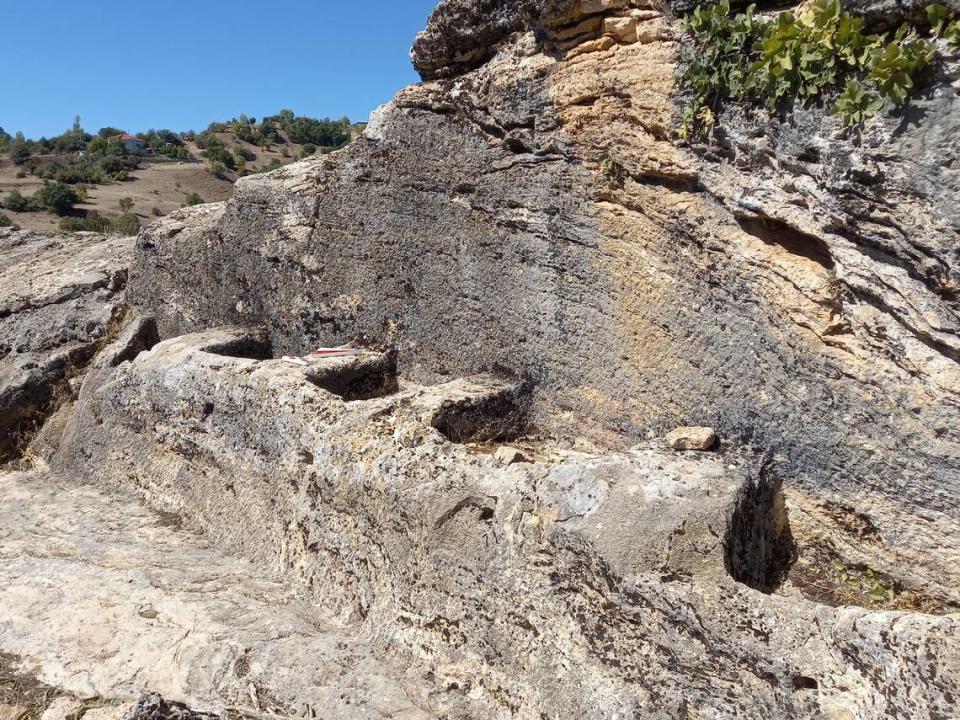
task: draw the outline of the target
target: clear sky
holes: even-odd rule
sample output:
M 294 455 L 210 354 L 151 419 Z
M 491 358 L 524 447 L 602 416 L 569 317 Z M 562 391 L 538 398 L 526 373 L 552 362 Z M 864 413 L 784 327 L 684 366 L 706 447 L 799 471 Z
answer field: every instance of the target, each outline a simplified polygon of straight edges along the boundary
M 163 0 L 151 3 L 111 0 L 0 0 L 0 66 L 3 70 L 3 88 L 0 97 L 0 126 L 12 134 L 21 129 L 29 138 L 57 135 L 70 127 L 76 114 L 90 133 L 108 124 L 132 132 L 156 128 L 201 130 L 214 120 L 225 120 L 243 113 L 258 118 L 289 108 L 302 115 L 366 120 L 371 110 L 389 99 L 402 87 L 418 80 L 409 62 L 409 49 L 416 33 L 423 28 L 437 0 L 366 0 L 362 2 L 322 0 L 230 0 Z

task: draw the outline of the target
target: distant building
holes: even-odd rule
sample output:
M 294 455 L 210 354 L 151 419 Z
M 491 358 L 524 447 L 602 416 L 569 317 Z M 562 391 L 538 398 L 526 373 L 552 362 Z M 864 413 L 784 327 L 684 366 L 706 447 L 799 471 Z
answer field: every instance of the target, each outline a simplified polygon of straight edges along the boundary
M 128 152 L 135 154 L 146 154 L 147 149 L 145 143 L 135 136 L 125 133 L 113 137 L 112 139 L 124 145 Z

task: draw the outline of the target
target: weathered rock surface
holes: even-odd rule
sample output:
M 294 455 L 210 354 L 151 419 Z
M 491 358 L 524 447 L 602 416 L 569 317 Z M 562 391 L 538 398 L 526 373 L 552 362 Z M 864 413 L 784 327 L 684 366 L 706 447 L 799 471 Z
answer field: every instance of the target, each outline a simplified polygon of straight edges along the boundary
M 168 340 L 118 366 L 97 385 L 90 374 L 57 462 L 102 487 L 135 488 L 147 502 L 299 587 L 325 623 L 342 628 L 362 627 L 377 655 L 406 670 L 407 684 L 430 687 L 425 708 L 441 717 L 480 717 L 702 717 L 879 717 L 885 714 L 932 718 L 948 712 L 960 687 L 960 617 L 818 606 L 801 597 L 770 595 L 788 573 L 794 540 L 780 485 L 750 456 L 733 452 L 683 454 L 651 448 L 601 455 L 557 451 L 557 460 L 502 466 L 492 454 L 476 454 L 441 434 L 435 419 L 455 407 L 470 415 L 514 385 L 488 377 L 424 386 L 402 381 L 394 395 L 351 401 L 315 386 L 308 370 L 267 358 L 261 332 L 225 328 Z
M 358 678 L 389 676 L 417 697 L 412 710 L 442 717 L 949 718 L 960 695 L 960 254 L 958 63 L 948 60 L 913 104 L 849 133 L 816 107 L 781 118 L 733 107 L 710 145 L 683 148 L 674 141 L 679 24 L 649 4 L 624 0 L 445 0 L 417 42 L 412 56 L 427 82 L 405 90 L 375 115 L 363 139 L 340 152 L 239 181 L 232 201 L 176 212 L 140 233 L 126 293 L 132 319 L 88 371 L 53 464 L 60 476 L 129 491 L 292 588 L 331 633 L 360 634 L 370 645 Z M 225 669 L 160 691 L 204 710 L 242 689 Z M 273 358 L 343 341 L 380 349 L 357 359 L 303 370 Z M 279 668 L 309 666 L 264 648 L 264 682 L 287 698 L 314 691 L 313 677 L 283 675 Z M 658 438 L 678 426 L 715 428 L 724 443 L 717 453 L 669 451 Z M 8 652 L 29 653 L 41 624 L 4 623 Z M 320 694 L 374 709 L 369 694 L 331 683 Z M 534 445 L 529 463 L 503 463 L 495 444 Z M 35 594 L 26 574 L 8 579 L 29 617 Z M 164 618 L 160 597 L 136 604 L 137 623 Z M 232 619 L 205 609 L 221 640 L 236 633 Z M 258 614 L 248 645 L 270 649 Z M 339 658 L 323 640 L 315 656 Z
M 296 717 L 313 707 L 316 717 L 347 720 L 394 718 L 413 720 L 427 718 L 401 684 L 371 654 L 369 639 L 355 629 L 329 629 L 315 610 L 244 561 L 225 556 L 199 538 L 179 529 L 179 518 L 144 509 L 127 493 L 105 494 L 77 484 L 76 479 L 33 473 L 0 473 L 0 652 L 16 655 L 46 683 L 85 701 L 85 718 L 96 705 L 127 706 L 147 691 L 160 693 L 166 700 L 186 703 L 192 710 L 222 713 L 231 705 L 250 711 Z M 146 720 L 147 709 L 171 709 L 146 702 L 135 715 Z M 192 715 L 174 714 L 163 718 L 188 720 Z
M 0 229 L 0 461 L 6 459 L 56 405 L 56 395 L 69 396 L 71 391 L 67 383 L 90 359 L 119 316 L 133 242 L 132 238 L 110 238 L 89 234 L 53 237 Z

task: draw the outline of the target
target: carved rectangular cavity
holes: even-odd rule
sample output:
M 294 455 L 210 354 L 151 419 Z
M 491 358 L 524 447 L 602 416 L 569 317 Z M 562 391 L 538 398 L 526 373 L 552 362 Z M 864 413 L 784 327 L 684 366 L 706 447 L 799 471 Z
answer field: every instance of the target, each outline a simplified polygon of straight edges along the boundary
M 527 429 L 530 406 L 530 387 L 524 383 L 487 376 L 442 385 L 436 390 L 444 394 L 433 414 L 431 425 L 451 441 L 461 443 L 511 440 L 525 433 Z
M 215 344 L 203 347 L 205 352 L 228 357 L 257 360 L 267 360 L 273 358 L 272 344 L 265 334 L 255 332 L 250 334 L 240 336 Z
M 397 372 L 396 353 L 392 351 L 386 353 L 366 352 L 356 357 L 334 358 L 323 360 L 307 368 L 305 374 L 310 382 L 324 390 L 340 397 L 347 401 L 367 400 L 391 394 L 397 390 Z

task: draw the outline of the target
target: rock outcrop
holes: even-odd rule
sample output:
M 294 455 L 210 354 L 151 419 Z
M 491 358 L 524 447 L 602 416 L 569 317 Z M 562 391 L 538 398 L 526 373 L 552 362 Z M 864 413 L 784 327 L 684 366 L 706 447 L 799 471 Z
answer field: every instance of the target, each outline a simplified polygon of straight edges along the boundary
M 957 287 L 958 178 L 955 64 L 903 113 L 890 112 L 859 134 L 842 132 L 835 119 L 811 109 L 782 122 L 761 112 L 723 117 L 723 143 L 687 149 L 673 142 L 678 27 L 654 9 L 618 2 L 526 6 L 522 31 L 506 34 L 490 60 L 465 74 L 408 88 L 377 114 L 364 139 L 342 152 L 239 182 L 234 200 L 165 218 L 140 236 L 129 297 L 138 312 L 156 316 L 163 338 L 227 324 L 265 324 L 277 353 L 345 339 L 397 347 L 404 375 L 422 383 L 501 368 L 536 387 L 531 421 L 545 433 L 588 438 L 601 447 L 622 448 L 682 425 L 713 426 L 724 439 L 766 453 L 821 544 L 955 605 L 960 578 L 960 464 Z M 445 21 L 481 4 L 447 2 L 419 42 L 415 58 L 453 43 Z M 625 37 L 622 20 L 636 23 L 636 37 Z M 535 24 L 528 9 L 542 7 Z
M 108 238 L 91 234 L 51 237 L 0 229 L 0 462 L 26 445 L 32 435 L 61 400 L 72 395 L 69 381 L 78 375 L 121 319 L 124 291 L 132 247 L 132 238 Z
M 140 232 L 128 284 L 129 324 L 90 368 L 53 464 L 58 473 L 139 497 L 296 588 L 329 625 L 368 633 L 376 658 L 403 672 L 424 711 L 443 717 L 717 717 L 948 718 L 960 693 L 960 431 L 960 205 L 958 64 L 949 58 L 911 104 L 849 132 L 815 106 L 782 117 L 743 107 L 726 110 L 710 143 L 691 147 L 676 142 L 679 23 L 649 3 L 622 0 L 444 0 L 414 47 L 413 60 L 425 79 L 376 112 L 363 138 L 340 152 L 239 181 L 232 201 L 177 212 Z M 362 344 L 368 354 L 307 371 L 276 360 L 284 353 L 344 342 Z M 722 443 L 711 453 L 666 449 L 663 435 L 678 427 L 711 428 Z
M 269 358 L 263 333 L 225 328 L 168 340 L 118 367 L 97 387 L 88 381 L 64 441 L 60 462 L 104 488 L 135 489 L 151 505 L 299 587 L 327 626 L 367 629 L 377 655 L 407 670 L 406 684 L 429 687 L 427 707 L 439 717 L 675 717 L 691 712 L 702 717 L 894 716 L 931 717 L 947 713 L 960 686 L 956 643 L 960 617 L 818 606 L 798 596 L 771 595 L 788 573 L 795 543 L 779 483 L 751 455 L 638 448 L 626 453 L 587 454 L 540 443 L 537 462 L 503 466 L 494 455 L 463 444 L 477 437 L 514 436 L 525 397 L 511 381 L 482 376 L 427 387 L 403 381 L 393 395 L 356 400 L 319 388 L 308 370 Z M 303 689 L 280 686 L 278 700 L 296 704 Z M 350 360 L 337 371 L 352 377 L 363 360 Z M 270 664 L 253 651 L 248 660 L 261 668 Z

